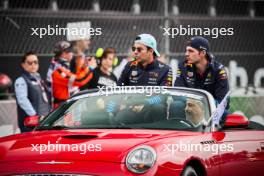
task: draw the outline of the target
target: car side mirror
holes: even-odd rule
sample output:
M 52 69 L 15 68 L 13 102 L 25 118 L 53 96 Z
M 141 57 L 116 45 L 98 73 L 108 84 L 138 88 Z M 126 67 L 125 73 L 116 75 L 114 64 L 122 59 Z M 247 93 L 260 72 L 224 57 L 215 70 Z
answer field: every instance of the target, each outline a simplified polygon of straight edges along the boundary
M 224 128 L 244 128 L 248 127 L 249 123 L 249 122 L 248 118 L 242 115 L 236 114 L 230 114 L 226 116 L 226 119 L 224 124 Z

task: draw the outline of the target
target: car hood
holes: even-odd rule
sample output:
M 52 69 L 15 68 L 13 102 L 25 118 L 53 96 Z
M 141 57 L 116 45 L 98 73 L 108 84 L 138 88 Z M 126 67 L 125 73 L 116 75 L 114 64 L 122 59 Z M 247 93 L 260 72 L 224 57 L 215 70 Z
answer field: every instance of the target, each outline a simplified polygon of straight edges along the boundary
M 198 135 L 197 133 L 191 132 L 182 132 L 163 130 L 146 130 L 124 129 L 112 129 L 103 130 L 61 130 L 37 131 L 4 137 L 0 139 L 0 162 L 17 161 L 48 161 L 57 160 L 66 161 L 71 160 L 94 161 L 124 162 L 124 158 L 129 151 L 134 147 L 147 142 L 149 143 L 154 140 L 165 138 L 172 136 L 181 136 Z

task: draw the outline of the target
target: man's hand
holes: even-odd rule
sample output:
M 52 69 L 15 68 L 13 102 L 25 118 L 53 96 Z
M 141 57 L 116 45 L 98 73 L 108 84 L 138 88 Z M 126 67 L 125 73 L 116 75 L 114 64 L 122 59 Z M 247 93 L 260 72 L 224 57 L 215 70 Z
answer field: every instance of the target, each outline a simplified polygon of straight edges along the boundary
M 105 109 L 105 103 L 103 99 L 102 98 L 98 98 L 100 99 L 97 99 L 96 104 L 98 108 L 98 109 L 102 110 Z

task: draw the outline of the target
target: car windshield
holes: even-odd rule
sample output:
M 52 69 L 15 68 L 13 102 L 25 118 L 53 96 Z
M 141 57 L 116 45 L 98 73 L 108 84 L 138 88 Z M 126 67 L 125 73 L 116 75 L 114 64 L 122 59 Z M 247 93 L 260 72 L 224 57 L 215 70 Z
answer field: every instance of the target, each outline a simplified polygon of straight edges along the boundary
M 100 96 L 88 96 L 67 102 L 48 116 L 37 130 L 44 129 L 63 129 L 67 128 L 72 129 L 132 129 L 154 129 L 177 130 L 184 130 L 199 131 L 202 124 L 209 119 L 209 107 L 207 99 L 205 95 L 196 93 L 176 92 L 173 93 L 148 95 L 143 93 L 139 94 L 131 93 L 133 94 L 115 94 Z

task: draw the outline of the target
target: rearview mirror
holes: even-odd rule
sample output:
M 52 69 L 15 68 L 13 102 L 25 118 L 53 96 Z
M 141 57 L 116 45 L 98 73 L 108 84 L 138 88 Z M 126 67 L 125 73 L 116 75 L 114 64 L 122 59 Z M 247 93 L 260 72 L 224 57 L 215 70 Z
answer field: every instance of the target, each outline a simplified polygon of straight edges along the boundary
M 242 115 L 236 114 L 230 114 L 228 115 L 227 116 L 224 124 L 224 128 L 244 128 L 248 127 L 249 123 L 249 122 L 248 118 Z

